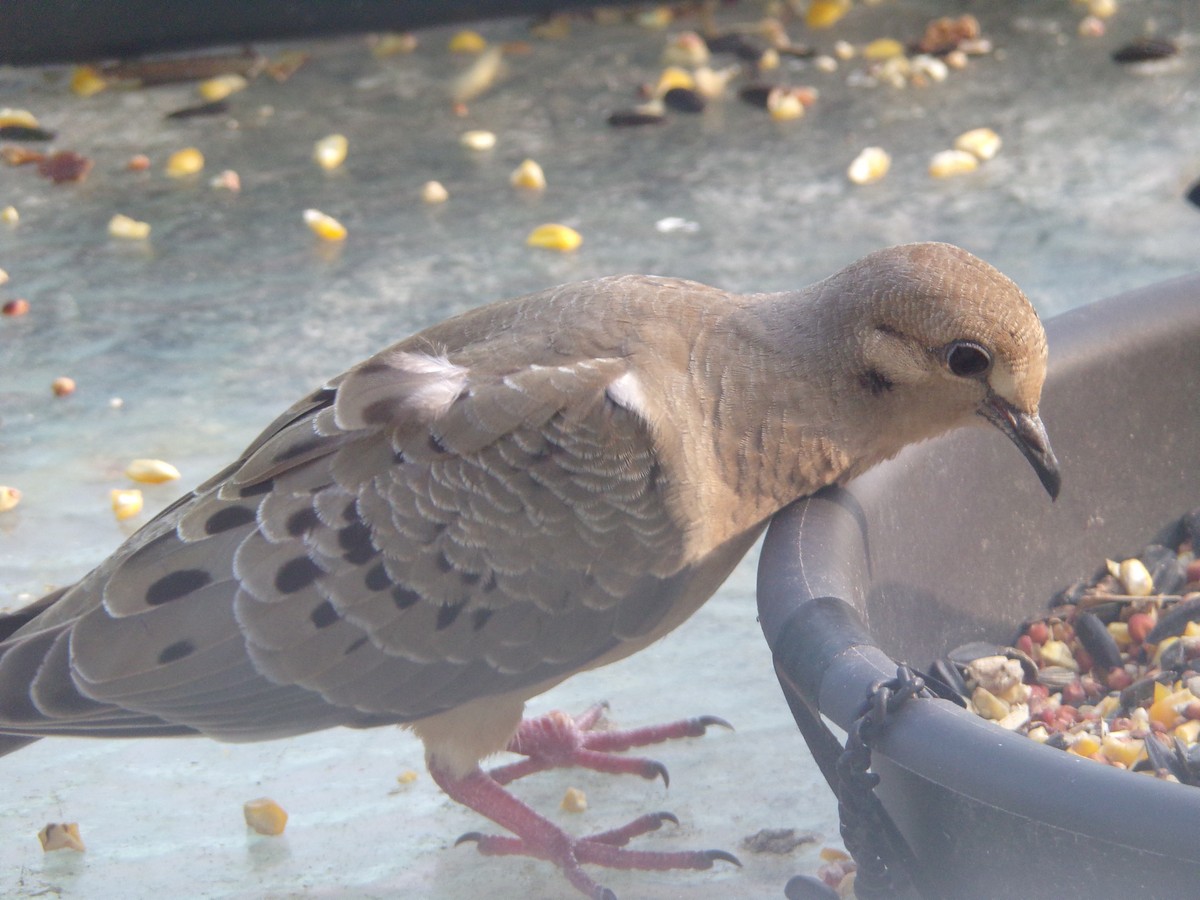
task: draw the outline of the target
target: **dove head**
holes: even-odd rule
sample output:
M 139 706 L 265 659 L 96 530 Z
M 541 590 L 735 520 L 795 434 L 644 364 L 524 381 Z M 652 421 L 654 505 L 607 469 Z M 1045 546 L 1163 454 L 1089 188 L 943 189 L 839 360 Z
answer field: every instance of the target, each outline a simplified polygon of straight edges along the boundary
M 947 244 L 927 243 L 893 247 L 870 255 L 817 286 L 822 313 L 837 320 L 837 331 L 847 338 L 843 368 L 857 384 L 847 386 L 867 413 L 860 419 L 874 424 L 881 459 L 895 454 L 903 446 L 973 422 L 988 421 L 1013 441 L 1031 464 L 1051 497 L 1057 496 L 1060 480 L 1058 465 L 1038 413 L 1047 357 L 1046 336 L 1032 305 L 1016 285 L 996 269 L 963 250 Z

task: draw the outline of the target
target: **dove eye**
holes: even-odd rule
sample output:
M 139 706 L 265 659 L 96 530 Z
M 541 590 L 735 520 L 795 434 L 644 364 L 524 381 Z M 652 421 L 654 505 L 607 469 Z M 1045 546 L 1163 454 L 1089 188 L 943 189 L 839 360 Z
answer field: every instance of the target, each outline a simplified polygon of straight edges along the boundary
M 946 365 L 954 375 L 961 377 L 976 377 L 988 371 L 991 365 L 992 359 L 988 351 L 978 344 L 965 340 L 952 342 L 945 350 L 945 357 Z

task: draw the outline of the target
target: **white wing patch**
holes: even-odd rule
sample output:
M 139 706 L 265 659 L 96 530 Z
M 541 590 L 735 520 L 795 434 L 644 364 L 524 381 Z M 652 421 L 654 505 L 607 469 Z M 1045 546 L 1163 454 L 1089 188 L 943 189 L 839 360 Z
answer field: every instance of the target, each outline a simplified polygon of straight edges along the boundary
M 640 381 L 634 372 L 628 371 L 617 378 L 608 385 L 606 392 L 608 397 L 612 402 L 645 421 L 650 423 L 651 419 L 650 408 L 644 391 Z
M 397 370 L 421 377 L 421 381 L 414 386 L 409 398 L 411 406 L 416 410 L 435 418 L 443 413 L 461 394 L 466 384 L 469 370 L 451 363 L 448 357 L 402 351 L 396 353 L 390 361 Z

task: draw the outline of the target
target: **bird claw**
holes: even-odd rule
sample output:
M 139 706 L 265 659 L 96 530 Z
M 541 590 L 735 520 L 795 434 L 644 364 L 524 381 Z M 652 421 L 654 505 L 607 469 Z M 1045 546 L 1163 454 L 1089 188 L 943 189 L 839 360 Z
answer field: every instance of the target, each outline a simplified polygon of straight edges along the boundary
M 726 851 L 713 849 L 715 850 L 704 851 L 704 854 L 708 856 L 711 862 L 721 861 L 730 863 L 741 869 L 743 865 L 736 856 Z

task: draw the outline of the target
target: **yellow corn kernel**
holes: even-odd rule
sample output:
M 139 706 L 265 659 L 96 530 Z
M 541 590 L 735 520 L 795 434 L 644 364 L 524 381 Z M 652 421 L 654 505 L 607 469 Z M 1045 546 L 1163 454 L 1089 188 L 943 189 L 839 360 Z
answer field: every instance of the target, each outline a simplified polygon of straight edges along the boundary
M 439 182 L 435 180 L 427 181 L 422 187 L 420 194 L 422 201 L 428 204 L 439 204 L 445 202 L 449 197 L 447 189 Z
M 332 170 L 338 168 L 346 159 L 348 148 L 348 140 L 343 134 L 332 134 L 315 142 L 313 156 L 316 163 L 325 170 Z
M 862 185 L 873 183 L 882 179 L 890 169 L 891 157 L 886 151 L 878 147 L 868 147 L 863 150 L 848 167 L 847 176 L 852 183 Z
M 567 789 L 561 802 L 561 807 L 565 812 L 580 813 L 586 811 L 588 803 L 584 790 L 572 787 Z
M 9 511 L 16 507 L 19 503 L 22 496 L 21 491 L 16 488 L 5 485 L 0 485 L 0 513 Z
M 676 36 L 668 42 L 663 54 L 663 61 L 669 64 L 676 65 L 703 66 L 709 61 L 710 55 L 707 44 L 701 36 L 693 31 L 687 31 Z
M 139 483 L 160 484 L 179 479 L 182 475 L 177 468 L 169 463 L 156 459 L 139 458 L 131 461 L 125 470 L 126 476 L 132 480 Z
M 582 244 L 582 236 L 575 230 L 565 225 L 551 223 L 539 226 L 532 231 L 527 238 L 526 243 L 530 246 L 565 251 L 574 250 Z
M 1183 722 L 1183 717 L 1177 709 L 1196 699 L 1188 689 L 1167 693 L 1163 696 L 1159 697 L 1159 688 L 1165 687 L 1156 683 L 1155 700 L 1148 711 L 1151 722 L 1156 722 L 1168 729 L 1173 728 Z
M 663 70 L 654 90 L 654 96 L 662 98 L 670 89 L 679 88 L 691 90 L 696 88 L 696 81 L 692 74 L 677 66 L 669 66 Z
M 246 825 L 259 834 L 275 836 L 282 834 L 285 828 L 288 817 L 286 811 L 270 798 L 263 797 L 245 803 L 243 809 Z
M 1200 636 L 1200 621 L 1191 621 L 1186 624 L 1183 636 L 1188 637 L 1193 637 Z
M 197 86 L 197 91 L 204 100 L 211 102 L 222 100 L 233 94 L 245 89 L 248 85 L 248 81 L 243 76 L 231 73 L 214 77 L 201 82 Z
M 1160 664 L 1162 656 L 1166 649 L 1179 640 L 1179 637 L 1174 635 L 1163 638 L 1155 647 L 1155 653 L 1152 661 L 1156 665 Z
M 481 53 L 487 46 L 487 41 L 477 32 L 470 30 L 462 30 L 453 35 L 448 44 L 449 52 L 460 53 Z
M 116 517 L 120 522 L 126 520 L 136 515 L 143 509 L 143 496 L 141 491 L 137 489 L 115 489 L 110 492 L 112 509 Z
M 1000 149 L 1002 143 L 998 134 L 990 128 L 976 128 L 959 135 L 953 143 L 954 149 L 969 152 L 983 162 L 992 159 Z
M 169 177 L 178 178 L 194 175 L 203 169 L 205 162 L 203 154 L 197 149 L 192 146 L 175 152 L 169 158 L 166 164 L 165 172 Z
M 151 228 L 150 223 L 136 220 L 122 214 L 115 214 L 110 220 L 108 226 L 108 233 L 114 237 L 130 239 L 144 239 L 150 236 Z
M 1086 733 L 1082 733 L 1069 748 L 1070 751 L 1084 757 L 1089 757 L 1096 753 L 1101 747 L 1100 741 L 1093 735 Z
M 1174 736 L 1178 738 L 1186 744 L 1193 744 L 1200 741 L 1200 720 L 1189 720 L 1177 726 L 1173 731 Z
M 85 852 L 85 846 L 81 838 L 79 827 L 77 823 L 52 823 L 47 825 L 37 834 L 44 852 L 50 852 L 63 849 L 69 849 L 78 852 Z
M 323 240 L 332 241 L 343 241 L 347 235 L 347 230 L 338 220 L 324 213 L 314 209 L 306 209 L 303 214 L 304 220 L 315 234 Z
M 882 38 L 871 41 L 862 49 L 862 56 L 867 60 L 882 60 L 904 55 L 905 50 L 904 46 L 900 41 L 890 38 Z
M 397 782 L 402 785 L 406 785 L 414 783 L 419 777 L 418 771 L 411 769 L 406 769 L 397 776 Z
M 479 151 L 491 150 L 496 144 L 497 140 L 496 136 L 493 132 L 482 130 L 473 130 L 463 133 L 460 137 L 460 141 L 461 145 L 469 149 Z
M 416 49 L 417 41 L 415 35 L 408 33 L 387 32 L 376 36 L 371 46 L 372 55 L 377 58 L 384 58 L 399 54 L 407 54 Z
M 28 128 L 39 128 L 39 123 L 35 116 L 27 110 L 5 107 L 0 109 L 0 127 L 9 126 L 18 126 Z
M 106 89 L 108 85 L 106 81 L 94 67 L 85 65 L 75 67 L 72 74 L 70 85 L 72 92 L 81 97 L 88 97 Z
M 1102 739 L 1101 746 L 1104 757 L 1112 762 L 1119 762 L 1127 768 L 1132 768 L 1138 760 L 1145 756 L 1144 740 L 1129 738 L 1127 734 L 1123 736 L 1110 733 Z
M 851 859 L 850 855 L 844 851 L 829 847 L 823 847 L 819 852 L 819 858 L 824 862 L 831 862 L 846 861 Z
M 805 19 L 807 26 L 813 29 L 820 29 L 829 28 L 842 18 L 851 7 L 851 0 L 812 0 L 808 8 Z
M 929 174 L 936 178 L 945 178 L 967 173 L 973 171 L 978 168 L 978 159 L 972 154 L 962 150 L 945 150 L 933 155 L 929 167 Z
M 515 187 L 533 190 L 543 190 L 546 186 L 546 180 L 542 167 L 535 161 L 531 159 L 525 159 L 513 172 L 510 177 L 511 184 Z
M 805 113 L 805 107 L 799 95 L 794 91 L 783 89 L 774 89 L 767 97 L 767 109 L 771 118 L 776 121 L 788 121 L 803 117 Z
M 1119 647 L 1123 648 L 1127 648 L 1131 643 L 1128 626 L 1127 622 L 1112 622 L 1107 625 L 1107 629 Z
M 0 221 L 10 225 L 16 225 L 19 221 L 19 214 L 17 209 L 13 205 L 9 205 L 0 210 Z

